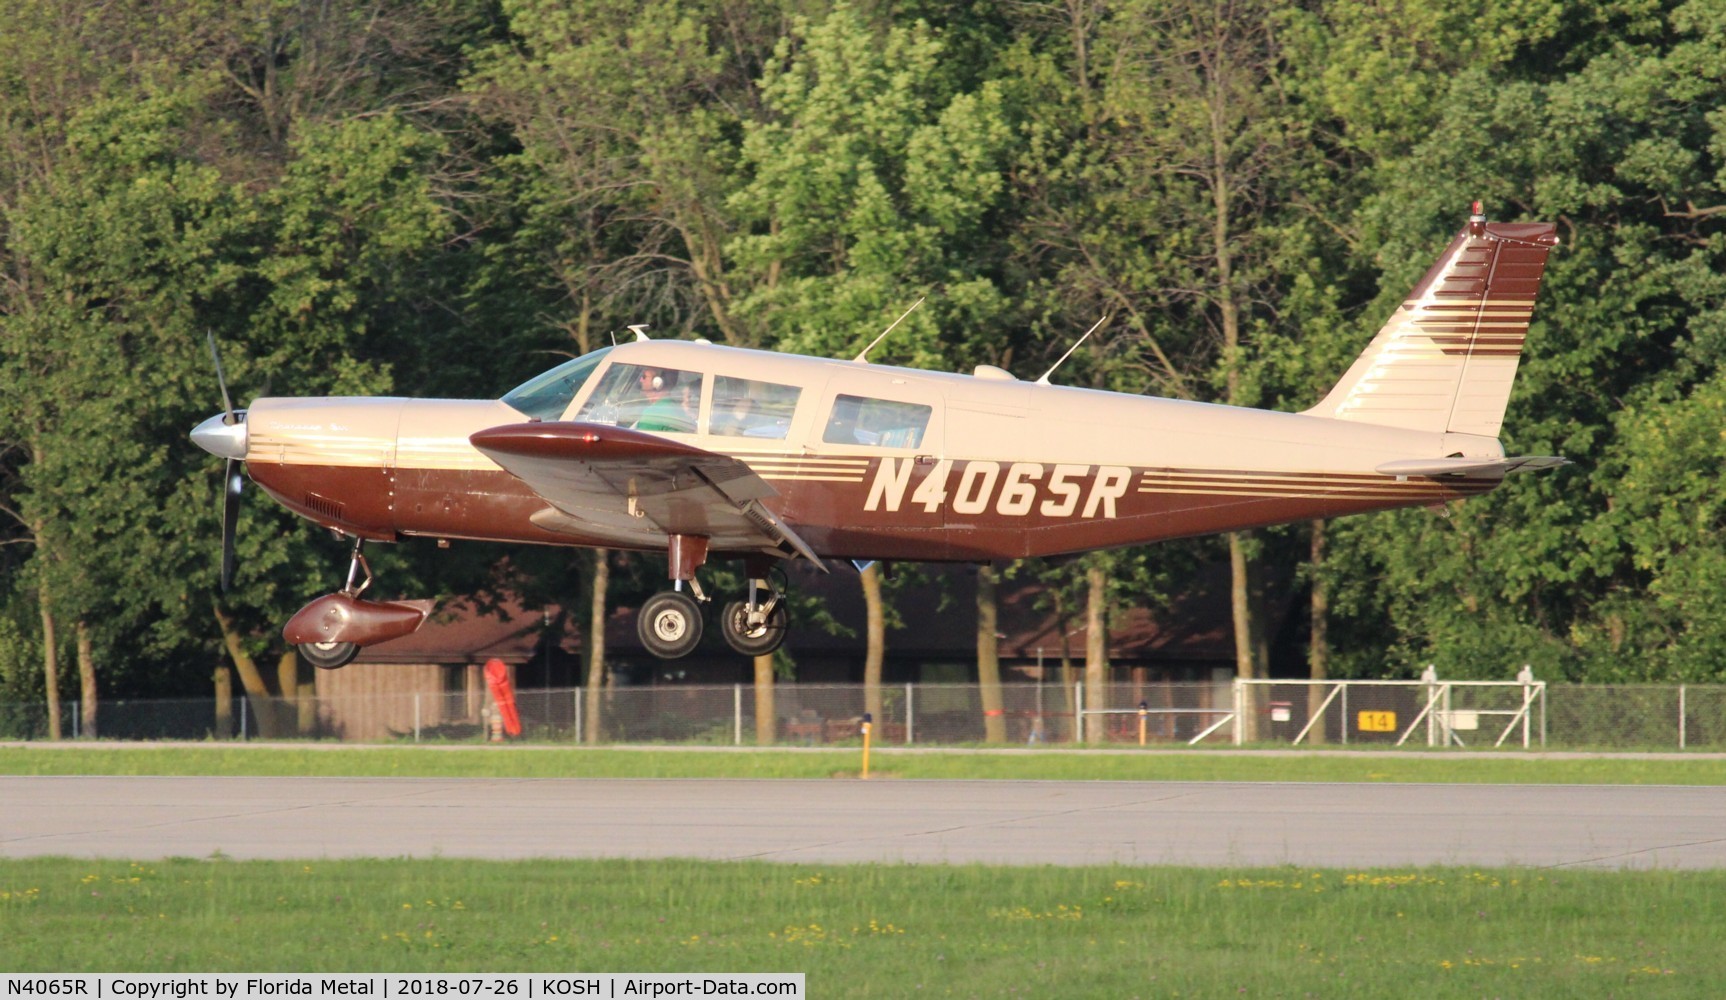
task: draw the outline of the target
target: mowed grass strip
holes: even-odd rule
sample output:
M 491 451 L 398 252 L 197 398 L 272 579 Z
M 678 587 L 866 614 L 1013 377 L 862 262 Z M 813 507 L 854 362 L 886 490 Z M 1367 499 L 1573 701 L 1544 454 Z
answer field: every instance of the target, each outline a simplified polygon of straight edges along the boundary
M 277 862 L 184 859 L 143 863 L 55 858 L 0 863 L 0 967 L 8 971 L 449 971 L 781 971 L 806 973 L 811 997 L 998 996 L 1606 996 L 1711 995 L 1725 981 L 1726 873 L 1432 869 L 1361 871 L 1297 869 L 1205 870 L 1156 867 L 806 866 L 764 863 L 400 860 Z
M 178 775 L 589 778 L 857 778 L 862 757 L 858 748 L 753 751 L 614 748 L 422 747 L 321 748 L 133 744 L 129 745 L 0 747 L 0 775 Z M 1711 755 L 1581 757 L 1519 752 L 1488 754 L 1372 754 L 1340 750 L 1295 754 L 1246 751 L 1198 752 L 1152 750 L 1117 753 L 1091 753 L 1063 750 L 1006 753 L 910 752 L 888 748 L 871 752 L 871 776 L 878 779 L 1232 781 L 1726 785 L 1726 757 Z

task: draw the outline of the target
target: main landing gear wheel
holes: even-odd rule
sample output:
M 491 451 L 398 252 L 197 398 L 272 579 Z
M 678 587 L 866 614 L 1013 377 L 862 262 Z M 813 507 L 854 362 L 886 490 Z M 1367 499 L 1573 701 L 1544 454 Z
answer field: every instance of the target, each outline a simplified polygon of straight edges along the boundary
M 775 603 L 765 621 L 751 628 L 748 618 L 748 603 L 743 601 L 732 601 L 725 606 L 721 618 L 721 630 L 726 643 L 737 653 L 750 657 L 770 654 L 778 649 L 784 641 L 788 623 L 788 616 L 784 602 Z
M 681 658 L 694 650 L 702 637 L 703 623 L 699 607 L 694 599 L 678 591 L 665 591 L 657 594 L 647 600 L 642 607 L 638 619 L 638 634 L 641 641 L 650 653 L 661 659 Z
M 342 667 L 353 661 L 357 656 L 360 648 L 357 644 L 348 642 L 324 642 L 320 643 L 302 643 L 297 647 L 300 655 L 316 668 L 330 670 Z

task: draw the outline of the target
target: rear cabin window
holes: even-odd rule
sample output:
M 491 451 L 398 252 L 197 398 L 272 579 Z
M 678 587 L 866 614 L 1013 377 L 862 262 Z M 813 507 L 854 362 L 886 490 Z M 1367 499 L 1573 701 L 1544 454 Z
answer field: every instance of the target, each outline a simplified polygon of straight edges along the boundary
M 698 423 L 703 377 L 702 373 L 665 368 L 661 366 L 617 364 L 608 369 L 597 387 L 575 416 L 578 421 L 612 425 L 659 433 L 695 433 Z
M 927 405 L 847 395 L 838 395 L 823 435 L 823 442 L 839 444 L 859 444 L 878 447 L 913 448 L 920 446 L 932 412 L 932 407 Z
M 767 439 L 785 439 L 788 435 L 792 419 L 801 391 L 798 387 L 724 376 L 717 376 L 714 385 L 709 430 L 712 435 Z

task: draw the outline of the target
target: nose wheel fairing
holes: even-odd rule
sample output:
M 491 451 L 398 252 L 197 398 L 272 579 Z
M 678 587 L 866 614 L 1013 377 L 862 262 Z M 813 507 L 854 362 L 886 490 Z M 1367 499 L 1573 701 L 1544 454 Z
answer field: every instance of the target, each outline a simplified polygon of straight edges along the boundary
M 292 645 L 346 643 L 361 647 L 373 645 L 413 633 L 422 625 L 437 602 L 430 600 L 380 602 L 363 600 L 345 593 L 334 593 L 318 598 L 297 612 L 283 629 L 283 637 Z
M 361 551 L 363 541 L 356 538 L 344 590 L 314 600 L 294 615 L 283 629 L 284 640 L 297 647 L 307 661 L 322 669 L 333 669 L 344 666 L 356 657 L 360 648 L 402 637 L 418 630 L 437 603 L 433 599 L 384 602 L 361 600 L 360 595 L 373 583 L 370 568 Z

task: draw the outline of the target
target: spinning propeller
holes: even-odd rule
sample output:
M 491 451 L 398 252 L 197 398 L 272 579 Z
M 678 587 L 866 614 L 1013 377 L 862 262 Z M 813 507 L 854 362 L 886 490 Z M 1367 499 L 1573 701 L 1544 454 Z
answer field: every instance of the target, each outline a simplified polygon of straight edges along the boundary
M 212 332 L 208 340 L 224 405 L 224 411 L 203 421 L 191 433 L 192 440 L 205 450 L 225 459 L 221 532 L 220 588 L 224 594 L 229 590 L 236 566 L 235 536 L 243 478 L 239 467 L 246 454 L 247 445 L 246 412 L 233 408 Z

